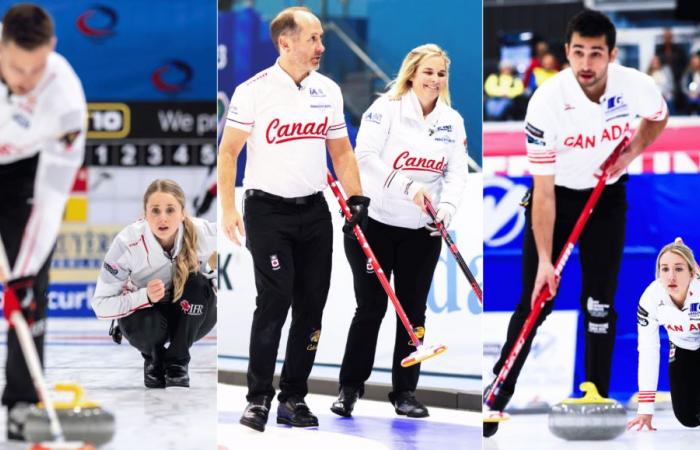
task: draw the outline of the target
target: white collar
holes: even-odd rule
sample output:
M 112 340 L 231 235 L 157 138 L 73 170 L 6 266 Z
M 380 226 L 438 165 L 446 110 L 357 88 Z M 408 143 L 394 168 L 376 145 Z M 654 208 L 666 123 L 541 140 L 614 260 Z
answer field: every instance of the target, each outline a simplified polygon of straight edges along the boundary
M 281 67 L 280 62 L 279 56 L 272 68 L 273 73 L 282 81 L 295 88 L 300 90 L 305 89 L 308 85 L 310 79 L 315 71 L 310 71 L 308 75 L 297 84 L 291 76 Z

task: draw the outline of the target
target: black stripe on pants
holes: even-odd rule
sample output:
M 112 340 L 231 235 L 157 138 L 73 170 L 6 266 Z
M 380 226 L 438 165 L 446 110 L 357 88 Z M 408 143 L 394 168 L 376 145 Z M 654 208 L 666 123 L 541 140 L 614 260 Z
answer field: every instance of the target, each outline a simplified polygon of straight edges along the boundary
M 139 350 L 142 354 L 147 355 L 158 361 L 162 360 L 166 366 L 175 363 L 185 365 L 190 361 L 189 348 L 211 331 L 217 320 L 217 298 L 210 281 L 200 271 L 189 275 L 185 283 L 182 297 L 176 302 L 157 302 L 154 307 L 139 310 L 130 315 L 118 320 L 121 331 L 131 345 Z M 169 342 L 167 350 L 163 347 Z
M 614 310 L 614 300 L 624 244 L 627 203 L 625 178 L 605 188 L 578 241 L 579 254 L 582 271 L 582 289 L 580 299 L 586 336 L 585 365 L 586 379 L 593 382 L 604 397 L 608 395 L 617 316 Z M 522 291 L 520 301 L 509 323 L 506 342 L 502 348 L 501 355 L 493 369 L 494 375 L 499 372 L 515 342 L 531 310 L 531 296 L 538 268 L 538 254 L 532 229 L 531 208 L 526 210 L 526 222 L 523 243 Z M 556 260 L 593 190 L 578 191 L 555 186 L 556 213 L 553 237 L 552 262 Z M 508 393 L 513 392 L 520 372 L 528 354 L 537 329 L 552 310 L 554 301 L 545 303 L 533 330 L 530 334 L 503 385 L 503 389 Z
M 696 427 L 700 426 L 700 349 L 692 351 L 678 347 L 670 342 L 669 372 L 669 376 L 672 404 L 674 414 L 681 424 L 687 427 Z
M 19 252 L 25 228 L 31 214 L 35 175 L 39 157 L 36 156 L 6 165 L 0 165 L 0 209 L 0 235 L 4 244 L 10 266 L 14 266 Z M 7 356 L 5 370 L 6 384 L 2 397 L 2 404 L 11 407 L 18 402 L 38 403 L 39 399 L 33 384 L 14 328 L 9 328 L 7 340 Z M 49 273 L 53 250 L 34 278 L 33 291 L 36 307 L 31 313 L 23 309 L 22 313 L 29 323 L 42 367 L 48 298 Z
M 247 374 L 248 400 L 264 395 L 272 397 L 275 393 L 272 383 L 282 328 L 291 305 L 292 316 L 284 362 L 281 374 L 279 400 L 283 402 L 292 395 L 303 397 L 308 393 L 307 381 L 313 365 L 321 333 L 321 320 L 329 289 L 331 276 L 333 232 L 328 204 L 319 192 L 311 203 L 300 205 L 285 203 L 279 200 L 257 197 L 246 198 L 244 220 L 248 247 L 252 254 L 257 292 L 256 303 L 251 329 L 248 370 Z
M 396 293 L 413 327 L 425 327 L 425 314 L 428 294 L 441 249 L 441 237 L 432 237 L 426 229 L 411 229 L 392 226 L 369 219 L 365 235 L 383 270 L 389 279 L 393 273 Z M 374 362 L 379 329 L 387 308 L 388 298 L 357 240 L 345 237 L 344 243 L 346 256 L 352 270 L 357 306 L 350 328 L 340 374 L 340 386 L 364 390 L 364 384 L 370 375 Z M 389 397 L 401 392 L 415 391 L 419 378 L 420 364 L 406 368 L 400 367 L 401 360 L 416 350 L 399 318 L 397 316 L 392 371 L 392 392 Z

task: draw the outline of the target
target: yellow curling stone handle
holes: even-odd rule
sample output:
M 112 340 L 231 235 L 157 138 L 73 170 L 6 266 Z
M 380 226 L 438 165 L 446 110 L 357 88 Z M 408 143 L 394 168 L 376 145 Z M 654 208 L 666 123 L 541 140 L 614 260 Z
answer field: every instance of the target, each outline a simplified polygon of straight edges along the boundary
M 606 398 L 601 396 L 593 382 L 585 381 L 578 387 L 585 392 L 584 396 L 580 398 L 571 398 L 565 399 L 560 403 L 567 404 L 613 404 L 617 402 L 615 400 Z
M 86 408 L 99 408 L 99 403 L 84 400 L 84 391 L 77 383 L 59 383 L 54 385 L 54 389 L 59 392 L 71 392 L 74 394 L 72 399 L 68 401 L 59 401 L 53 403 L 56 410 L 68 410 Z M 36 405 L 40 408 L 44 408 L 43 402 L 41 402 Z

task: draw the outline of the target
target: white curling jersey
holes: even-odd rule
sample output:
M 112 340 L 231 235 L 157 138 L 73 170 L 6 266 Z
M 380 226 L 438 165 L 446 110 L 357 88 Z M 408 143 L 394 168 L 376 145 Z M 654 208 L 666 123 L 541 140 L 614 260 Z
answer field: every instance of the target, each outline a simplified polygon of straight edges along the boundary
M 527 153 L 530 173 L 534 175 L 554 175 L 556 185 L 578 190 L 593 188 L 597 182 L 595 174 L 629 129 L 636 116 L 655 121 L 663 120 L 667 115 L 667 105 L 652 78 L 636 70 L 611 63 L 608 67 L 606 89 L 598 104 L 589 100 L 576 79 L 572 69 L 568 68 L 549 79 L 535 91 L 528 105 L 525 124 Z M 607 185 L 618 181 L 617 177 L 608 180 Z
M 8 86 L 0 79 L 0 165 L 7 165 L 40 154 L 34 180 L 34 196 L 32 200 L 33 207 L 23 235 L 19 253 L 12 269 L 11 279 L 35 275 L 49 256 L 57 237 L 66 201 L 70 193 L 78 168 L 83 164 L 87 107 L 81 83 L 71 66 L 62 56 L 54 52 L 48 55 L 47 64 L 41 79 L 34 89 L 25 95 L 16 95 L 11 93 Z
M 110 320 L 127 316 L 140 309 L 151 307 L 147 297 L 147 283 L 154 279 L 162 280 L 166 289 L 165 299 L 172 295 L 172 279 L 175 258 L 181 250 L 184 228 L 180 225 L 171 253 L 165 252 L 151 231 L 147 222 L 142 219 L 128 226 L 117 235 L 106 254 L 91 302 L 92 307 L 98 319 Z M 207 260 L 216 249 L 216 224 L 199 218 L 190 218 L 196 231 L 198 239 L 197 253 L 201 272 L 207 272 Z
M 330 79 L 312 70 L 298 87 L 293 79 L 277 63 L 257 74 L 237 87 L 232 97 L 227 118 L 226 125 L 250 133 L 247 142 L 247 160 L 243 184 L 246 189 L 257 189 L 283 197 L 307 196 L 321 191 L 327 187 L 326 140 L 347 137 L 347 132 L 343 111 L 343 101 L 340 88 Z
M 642 294 L 637 311 L 639 364 L 638 371 L 639 395 L 638 414 L 652 414 L 654 410 L 655 393 L 657 388 L 660 357 L 660 344 L 659 327 L 665 328 L 668 334 L 669 339 L 675 346 L 688 350 L 694 351 L 700 348 L 700 281 L 693 279 L 690 284 L 686 300 L 682 309 L 677 307 L 658 280 L 653 281 Z
M 370 198 L 369 216 L 385 224 L 414 229 L 422 227 L 432 221 L 412 200 L 411 182 L 418 182 L 425 186 L 432 198 L 436 209 L 442 204 L 450 204 L 455 211 L 459 204 L 466 184 L 468 172 L 468 162 L 466 150 L 466 135 L 463 120 L 459 113 L 439 99 L 432 113 L 424 118 L 417 95 L 411 90 L 399 99 L 393 100 L 385 95 L 378 98 L 364 114 L 357 137 L 355 150 L 364 194 Z

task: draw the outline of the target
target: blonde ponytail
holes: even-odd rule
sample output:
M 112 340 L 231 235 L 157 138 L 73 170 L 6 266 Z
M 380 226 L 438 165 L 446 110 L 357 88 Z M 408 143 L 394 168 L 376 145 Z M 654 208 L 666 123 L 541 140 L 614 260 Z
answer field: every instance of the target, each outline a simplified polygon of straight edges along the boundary
M 183 226 L 184 229 L 182 246 L 175 260 L 173 278 L 173 301 L 179 300 L 182 295 L 184 289 L 184 285 L 190 273 L 199 271 L 199 262 L 197 252 L 198 237 L 194 225 L 189 216 L 185 215 Z

